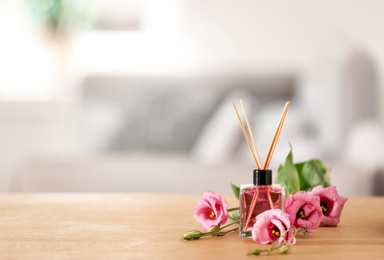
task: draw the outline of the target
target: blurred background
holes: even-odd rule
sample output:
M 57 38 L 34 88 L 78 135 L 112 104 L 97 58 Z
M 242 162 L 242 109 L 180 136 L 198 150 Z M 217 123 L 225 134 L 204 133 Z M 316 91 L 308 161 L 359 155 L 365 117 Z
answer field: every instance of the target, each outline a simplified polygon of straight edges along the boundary
M 383 1 L 344 0 L 334 1 L 188 0 L 112 0 L 108 1 L 86 0 L 0 0 L 0 192 L 156 192 L 200 194 L 207 189 L 230 194 L 230 181 L 238 185 L 252 182 L 253 162 L 231 104 L 234 99 L 240 108 L 239 98 L 245 102 L 261 157 L 263 161 L 286 101 L 292 101 L 271 165 L 276 175 L 278 165 L 283 163 L 291 143 L 295 162 L 319 157 L 331 170 L 331 181 L 343 196 L 384 195 L 384 189 L 384 102 L 384 33 Z

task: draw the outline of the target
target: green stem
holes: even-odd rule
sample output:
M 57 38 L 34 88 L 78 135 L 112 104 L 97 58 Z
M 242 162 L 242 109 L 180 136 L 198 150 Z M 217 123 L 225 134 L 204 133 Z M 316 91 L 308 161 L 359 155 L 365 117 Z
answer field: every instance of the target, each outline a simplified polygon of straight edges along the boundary
M 264 252 L 268 252 L 268 254 L 277 249 L 279 249 L 283 247 L 284 246 L 288 246 L 287 250 L 284 250 L 280 252 L 285 253 L 290 249 L 288 248 L 292 245 L 292 241 L 298 233 L 303 232 L 306 236 L 308 232 L 307 231 L 305 228 L 295 229 L 297 228 L 290 228 L 286 230 L 285 230 L 280 237 L 275 240 L 274 241 L 268 249 L 264 250 L 257 249 L 250 252 L 248 253 L 258 255 Z M 278 244 L 278 242 L 281 237 L 283 240 L 284 241 L 280 244 Z M 288 233 L 291 233 L 291 235 L 288 240 L 286 237 Z
M 223 232 L 223 236 L 224 235 L 230 232 L 236 231 L 240 228 L 238 227 L 231 229 L 227 231 Z
M 209 232 L 205 232 L 201 234 L 201 237 L 208 236 L 222 236 L 230 232 L 232 232 L 238 230 L 239 227 L 234 228 L 227 231 L 220 231 L 232 225 L 239 223 L 240 222 L 233 222 L 231 223 L 226 225 L 222 227 L 220 227 L 220 229 L 216 231 Z
M 233 207 L 235 208 L 230 208 L 226 210 L 229 212 L 235 211 L 240 209 L 239 208 L 239 207 Z
M 221 230 L 234 224 L 238 224 L 240 222 L 238 221 L 234 222 L 233 222 L 222 227 L 219 229 Z

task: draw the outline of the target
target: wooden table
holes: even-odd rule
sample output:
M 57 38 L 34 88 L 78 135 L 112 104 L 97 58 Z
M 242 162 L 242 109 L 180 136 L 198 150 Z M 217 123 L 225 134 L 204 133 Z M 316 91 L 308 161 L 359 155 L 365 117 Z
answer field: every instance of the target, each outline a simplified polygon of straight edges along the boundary
M 182 234 L 191 229 L 200 229 L 199 224 L 192 218 L 192 212 L 199 197 L 192 196 L 133 194 L 4 194 L 0 198 L 0 259 L 166 259 L 248 259 L 268 256 L 247 256 L 249 250 L 266 247 L 254 243 L 251 239 L 241 239 L 236 232 L 217 238 L 205 238 L 194 241 L 185 241 L 181 239 Z M 297 259 L 384 259 L 384 197 L 371 197 L 369 198 L 350 198 L 346 203 L 339 226 L 335 228 L 321 228 L 307 238 L 298 237 L 298 242 L 286 256 L 274 253 L 268 258 Z M 226 196 L 230 206 L 236 206 L 236 200 L 231 196 Z

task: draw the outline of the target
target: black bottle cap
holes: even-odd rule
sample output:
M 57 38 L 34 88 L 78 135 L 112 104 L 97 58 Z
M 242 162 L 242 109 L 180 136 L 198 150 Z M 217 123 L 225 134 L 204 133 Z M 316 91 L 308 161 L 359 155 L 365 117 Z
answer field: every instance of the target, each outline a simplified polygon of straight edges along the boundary
M 259 169 L 254 169 L 253 174 L 253 184 L 256 185 L 271 185 L 272 183 L 272 170 L 266 169 L 265 170 Z

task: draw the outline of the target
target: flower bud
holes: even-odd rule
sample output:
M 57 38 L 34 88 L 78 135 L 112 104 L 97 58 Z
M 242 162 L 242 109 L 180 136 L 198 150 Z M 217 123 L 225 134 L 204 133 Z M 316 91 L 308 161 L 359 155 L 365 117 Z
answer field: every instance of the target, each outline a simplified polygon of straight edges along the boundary
M 281 254 L 285 254 L 289 251 L 290 247 L 289 245 L 285 245 L 281 246 L 279 250 Z
M 210 227 L 207 232 L 216 232 L 220 231 L 220 225 L 214 225 Z
M 192 240 L 201 238 L 203 234 L 201 231 L 197 230 L 193 230 L 188 232 L 183 235 L 183 239 L 188 240 Z
M 259 249 L 256 249 L 252 251 L 248 254 L 259 255 L 263 252 Z

